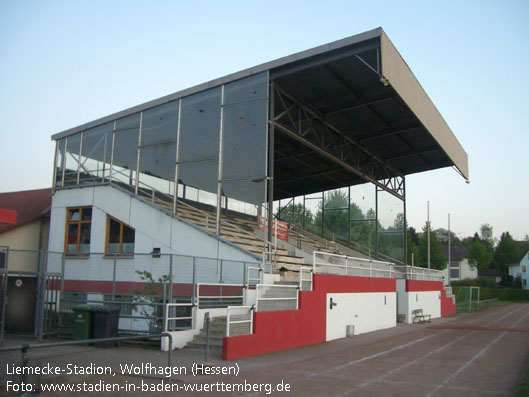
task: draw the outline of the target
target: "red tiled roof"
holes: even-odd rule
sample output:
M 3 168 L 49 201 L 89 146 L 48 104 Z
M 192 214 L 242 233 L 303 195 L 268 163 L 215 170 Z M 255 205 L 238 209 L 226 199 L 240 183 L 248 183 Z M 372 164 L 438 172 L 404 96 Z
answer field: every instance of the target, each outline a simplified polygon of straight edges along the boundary
M 51 204 L 51 188 L 43 189 L 16 192 L 0 193 L 0 208 L 4 209 L 17 211 L 17 221 L 15 225 L 5 224 L 0 224 L 0 234 L 1 234 L 31 222 L 50 212 Z

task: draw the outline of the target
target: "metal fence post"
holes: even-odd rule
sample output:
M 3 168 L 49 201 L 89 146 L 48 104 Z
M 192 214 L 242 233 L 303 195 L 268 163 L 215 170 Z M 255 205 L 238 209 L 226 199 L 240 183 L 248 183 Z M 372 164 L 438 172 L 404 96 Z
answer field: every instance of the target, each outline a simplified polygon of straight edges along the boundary
M 168 315 L 166 303 L 167 303 L 167 289 L 168 291 L 167 285 L 165 282 L 163 285 L 163 294 L 162 303 L 163 303 L 162 310 L 162 314 L 163 322 L 165 325 L 165 321 Z M 156 310 L 156 311 L 158 315 L 158 310 Z
M 43 331 L 44 299 L 44 291 L 46 290 L 44 272 L 43 268 L 42 263 L 41 251 L 39 249 L 37 263 L 38 279 L 36 297 L 36 306 L 34 322 L 34 335 L 38 341 L 42 341 L 43 335 Z
M 170 254 L 169 261 L 169 303 L 172 303 L 173 295 L 173 256 L 174 255 Z
M 112 290 L 112 299 L 113 303 L 115 301 L 116 285 L 116 273 L 117 261 L 116 254 L 114 254 L 113 261 L 113 271 Z
M 209 357 L 209 347 L 210 327 L 210 317 L 209 312 L 207 312 L 206 311 L 205 316 L 206 338 L 206 343 L 205 358 L 205 362 L 207 362 Z
M 196 290 L 195 292 L 196 284 L 196 257 L 193 257 L 192 274 L 192 298 L 191 302 L 193 305 L 194 308 L 196 304 Z M 195 318 L 193 326 L 193 328 L 196 328 L 196 318 Z
M 7 301 L 7 291 L 8 281 L 9 259 L 9 253 L 10 249 L 7 247 L 5 255 L 5 260 L 4 275 L 2 279 L 2 306 L 0 314 L 1 318 L 0 331 L 0 342 L 2 345 L 4 340 L 5 324 L 6 315 Z

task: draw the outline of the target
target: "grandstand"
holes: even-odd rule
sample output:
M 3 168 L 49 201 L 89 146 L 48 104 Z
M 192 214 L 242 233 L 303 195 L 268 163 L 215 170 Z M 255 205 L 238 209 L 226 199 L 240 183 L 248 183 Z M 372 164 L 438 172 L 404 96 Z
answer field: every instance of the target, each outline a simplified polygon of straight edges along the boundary
M 196 283 L 249 285 L 248 267 L 260 269 L 259 282 L 281 283 L 301 279 L 306 265 L 317 271 L 314 257 L 320 253 L 355 259 L 356 267 L 376 263 L 406 266 L 406 175 L 451 166 L 468 181 L 468 160 L 465 152 L 384 31 L 380 28 L 253 67 L 134 107 L 55 134 L 54 188 L 49 252 L 65 253 L 62 261 L 49 261 L 50 271 L 62 272 L 65 279 L 62 293 L 83 293 L 92 298 L 105 292 L 97 286 L 112 281 L 112 299 L 132 292 L 131 283 L 142 283 L 137 272 L 148 271 L 155 279 L 170 278 L 163 302 L 188 297 L 194 305 Z M 216 266 L 198 266 L 183 271 L 174 262 L 173 256 L 214 259 Z M 368 291 L 384 295 L 384 307 L 398 293 L 394 284 L 388 283 Z M 320 293 L 336 291 L 320 278 Z M 321 341 L 321 333 L 306 342 Z M 422 281 L 440 282 L 431 275 Z M 271 299 L 269 290 L 260 299 Z M 93 281 L 88 288 L 80 280 Z M 433 290 L 441 293 L 442 287 L 436 284 Z M 388 273 L 386 278 L 395 279 L 395 273 Z M 245 303 L 256 300 L 245 295 Z M 370 278 L 372 273 L 355 276 Z M 354 293 L 349 286 L 343 293 Z M 392 326 L 396 318 L 383 325 Z

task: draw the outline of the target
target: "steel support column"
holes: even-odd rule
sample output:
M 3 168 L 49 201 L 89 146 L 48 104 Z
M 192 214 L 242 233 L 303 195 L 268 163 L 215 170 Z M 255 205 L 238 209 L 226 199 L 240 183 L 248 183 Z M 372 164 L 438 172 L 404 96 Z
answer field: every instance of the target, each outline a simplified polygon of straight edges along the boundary
M 225 87 L 224 84 L 221 88 L 221 109 L 220 116 L 219 139 L 219 148 L 218 171 L 217 200 L 216 223 L 216 232 L 217 236 L 220 236 L 221 228 L 221 219 L 222 197 L 222 181 L 223 173 L 222 175 L 223 167 L 223 146 L 224 132 L 223 134 L 224 126 L 224 103 Z
M 274 145 L 275 125 L 274 121 L 275 117 L 275 83 L 270 80 L 269 91 L 269 119 L 270 121 L 268 125 L 268 173 L 267 184 L 268 218 L 267 222 L 268 226 L 267 240 L 270 244 L 273 240 L 273 211 L 274 181 Z

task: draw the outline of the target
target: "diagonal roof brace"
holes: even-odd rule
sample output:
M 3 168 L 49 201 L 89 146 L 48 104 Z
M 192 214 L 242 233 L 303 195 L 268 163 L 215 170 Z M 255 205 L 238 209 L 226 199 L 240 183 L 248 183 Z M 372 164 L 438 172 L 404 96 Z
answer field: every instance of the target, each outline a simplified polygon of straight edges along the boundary
M 305 113 L 310 116 L 309 122 L 317 121 L 325 127 L 325 132 L 319 131 L 312 127 L 312 134 L 300 134 L 301 128 L 297 128 L 293 118 L 289 114 L 290 126 L 286 123 L 284 124 L 280 121 L 281 117 L 277 117 L 270 121 L 277 128 L 285 133 L 293 139 L 299 142 L 328 159 L 336 163 L 353 174 L 357 175 L 402 200 L 404 199 L 403 195 L 398 192 L 379 182 L 379 180 L 386 179 L 396 176 L 405 177 L 402 173 L 387 164 L 384 160 L 379 158 L 357 142 L 352 138 L 346 135 L 338 128 L 325 119 L 325 117 L 309 107 L 310 106 L 301 103 L 284 91 L 275 83 L 275 91 L 281 100 L 276 102 L 281 104 L 286 109 L 292 109 L 291 104 L 286 102 L 286 100 L 294 104 Z M 358 151 L 371 158 L 380 166 L 378 167 L 361 167 L 359 163 L 355 164 L 349 161 L 352 160 L 351 149 L 353 147 Z M 344 146 L 347 146 L 348 153 L 344 150 Z M 382 170 L 385 175 L 379 175 Z M 341 148 L 333 152 L 332 149 Z M 347 145 L 340 144 L 345 142 Z

